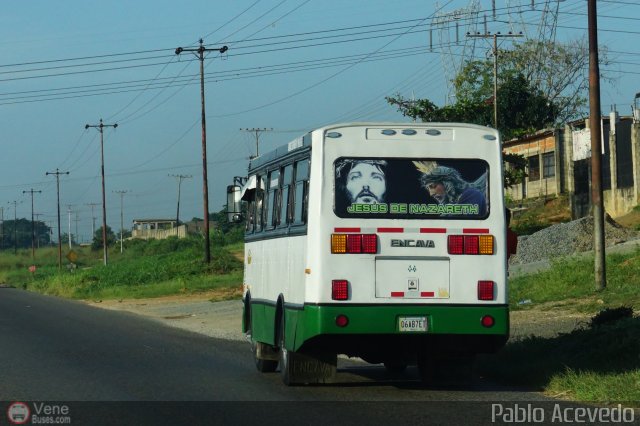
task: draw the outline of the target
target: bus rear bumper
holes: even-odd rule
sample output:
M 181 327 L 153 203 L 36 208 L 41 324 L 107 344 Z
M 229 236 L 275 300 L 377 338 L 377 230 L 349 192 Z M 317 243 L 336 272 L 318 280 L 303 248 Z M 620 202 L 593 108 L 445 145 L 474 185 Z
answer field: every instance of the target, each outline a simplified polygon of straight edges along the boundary
M 379 351 L 384 347 L 411 350 L 428 347 L 433 348 L 449 353 L 481 353 L 494 352 L 505 344 L 509 335 L 509 315 L 507 305 L 469 305 L 344 305 L 305 305 L 303 309 L 287 312 L 287 320 L 295 324 L 295 336 L 292 349 L 297 350 L 312 347 L 320 347 L 326 350 L 357 356 L 367 348 Z M 347 321 L 345 326 L 338 325 L 340 316 L 343 323 Z M 407 320 L 412 327 L 406 330 Z

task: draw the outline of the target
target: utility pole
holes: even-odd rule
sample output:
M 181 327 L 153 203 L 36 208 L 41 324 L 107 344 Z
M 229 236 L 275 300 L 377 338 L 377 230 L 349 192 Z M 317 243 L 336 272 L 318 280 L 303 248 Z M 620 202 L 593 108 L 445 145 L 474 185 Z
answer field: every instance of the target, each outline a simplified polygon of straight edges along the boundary
M 75 231 L 77 245 L 81 243 L 81 241 L 78 230 L 78 224 L 80 220 L 79 216 L 79 212 L 77 209 L 75 212 L 75 220 L 74 218 L 75 226 Z
M 96 203 L 87 203 L 86 205 L 91 207 L 92 223 L 92 229 L 91 236 L 91 240 L 93 240 L 95 233 L 95 220 L 96 218 L 94 212 L 94 207 L 99 205 Z
M 181 184 L 182 180 L 188 178 L 192 178 L 192 175 L 184 175 L 180 174 L 176 175 L 172 174 L 170 174 L 167 176 L 177 178 L 178 182 L 177 204 L 176 224 L 176 228 L 180 223 L 179 219 L 180 205 L 181 188 Z
M 601 153 L 601 118 L 599 62 L 597 28 L 597 9 L 595 0 L 588 0 L 588 23 L 589 45 L 589 85 L 590 115 L 589 124 L 591 136 L 591 183 L 592 209 L 594 221 L 594 256 L 595 290 L 600 291 L 606 288 L 605 238 L 604 223 L 604 212 L 602 182 Z
M 35 239 L 36 241 L 36 248 L 40 249 L 40 235 L 38 234 Z M 43 215 L 42 213 L 34 213 L 35 220 L 36 222 L 40 222 L 39 217 Z
M 255 158 L 259 156 L 259 137 L 261 133 L 268 131 L 273 131 L 273 128 L 245 128 L 239 130 L 243 131 L 250 132 L 255 134 L 256 143 L 256 147 L 255 156 L 252 158 Z
M 16 200 L 13 201 L 8 203 L 14 205 L 14 255 L 17 255 L 17 204 L 20 203 Z
M 515 34 L 510 32 L 506 34 L 502 34 L 499 32 L 492 34 L 489 31 L 483 34 L 478 32 L 479 33 L 473 34 L 467 33 L 467 36 L 473 38 L 483 38 L 485 39 L 492 38 L 493 42 L 492 53 L 494 61 L 493 72 L 494 70 L 494 89 L 493 93 L 494 119 L 494 128 L 498 130 L 498 100 L 497 96 L 498 92 L 498 44 L 497 42 L 498 38 L 508 38 L 523 37 L 523 33 Z
M 32 259 L 35 260 L 35 234 L 34 211 L 34 193 L 43 193 L 41 192 L 43 191 L 30 189 L 29 191 L 24 190 L 22 194 L 29 193 L 31 194 L 31 220 L 32 240 Z
M 104 161 L 103 136 L 104 131 L 104 127 L 113 127 L 114 129 L 118 127 L 118 124 L 104 124 L 102 118 L 101 118 L 98 125 L 93 125 L 85 124 L 85 130 L 91 127 L 99 129 L 100 135 L 101 157 L 101 166 L 102 188 L 102 222 L 103 256 L 103 262 L 106 267 L 108 260 L 107 244 L 106 219 L 106 207 L 105 184 Z
M 46 172 L 46 175 L 55 175 L 57 184 L 57 221 L 58 227 L 57 231 L 58 241 L 58 261 L 59 271 L 62 267 L 61 232 L 60 204 L 60 183 L 59 178 L 61 174 L 69 175 L 69 171 L 64 172 L 60 172 L 57 167 L 55 172 Z
M 205 259 L 206 263 L 210 263 L 211 258 L 210 251 L 209 222 L 208 187 L 207 167 L 206 144 L 206 129 L 205 106 L 204 77 L 204 53 L 210 51 L 217 51 L 224 54 L 228 49 L 227 45 L 221 48 L 211 49 L 204 48 L 202 39 L 199 40 L 200 45 L 198 49 L 178 47 L 175 51 L 176 55 L 179 55 L 183 52 L 193 52 L 198 58 L 200 62 L 200 71 L 201 111 L 202 139 L 203 186 L 204 222 L 205 252 Z
M 121 207 L 120 216 L 121 221 L 120 238 L 120 253 L 123 253 L 123 198 L 125 193 L 130 192 L 126 190 L 117 190 L 113 192 L 120 194 Z
M 70 251 L 72 248 L 72 243 L 71 224 L 71 215 L 72 211 L 71 209 L 72 205 L 67 205 L 68 207 L 68 243 Z

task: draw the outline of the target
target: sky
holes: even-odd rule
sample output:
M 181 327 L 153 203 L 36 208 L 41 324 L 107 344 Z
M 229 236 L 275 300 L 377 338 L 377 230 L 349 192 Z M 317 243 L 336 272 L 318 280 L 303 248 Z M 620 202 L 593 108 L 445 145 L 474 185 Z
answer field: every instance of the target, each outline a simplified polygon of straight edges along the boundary
M 155 1 L 31 0 L 5 6 L 0 17 L 0 209 L 4 219 L 31 218 L 32 189 L 35 218 L 49 224 L 57 234 L 56 177 L 46 172 L 70 172 L 60 176 L 61 234 L 71 231 L 79 242 L 88 242 L 102 222 L 100 132 L 94 127 L 103 119 L 105 187 L 107 223 L 117 233 L 123 227 L 130 230 L 134 219 L 175 218 L 180 184 L 180 220 L 203 217 L 200 62 L 189 50 L 176 55 L 176 48 L 197 49 L 201 37 L 209 51 L 204 59 L 209 211 L 220 211 L 226 201 L 226 188 L 236 176 L 245 176 L 250 156 L 256 154 L 256 134 L 245 129 L 268 129 L 259 132 L 259 153 L 265 153 L 313 129 L 327 124 L 358 121 L 409 121 L 383 99 L 398 94 L 408 98 L 428 98 L 442 107 L 449 98 L 449 81 L 463 59 L 488 57 L 489 42 L 478 38 L 473 49 L 464 34 L 470 30 L 485 31 L 484 19 L 487 15 L 487 31 L 521 31 L 528 37 L 551 37 L 555 23 L 555 39 L 566 42 L 587 39 L 587 2 L 583 0 L 399 0 L 214 0 Z M 609 47 L 608 61 L 600 70 L 610 78 L 601 82 L 601 103 L 604 114 L 615 104 L 622 115 L 630 115 L 635 93 L 640 92 L 640 3 L 636 0 L 598 0 L 599 44 Z M 453 20 L 454 11 L 475 10 L 477 14 L 463 14 Z M 505 39 L 499 47 L 507 48 L 515 42 Z M 222 55 L 217 49 L 229 47 Z

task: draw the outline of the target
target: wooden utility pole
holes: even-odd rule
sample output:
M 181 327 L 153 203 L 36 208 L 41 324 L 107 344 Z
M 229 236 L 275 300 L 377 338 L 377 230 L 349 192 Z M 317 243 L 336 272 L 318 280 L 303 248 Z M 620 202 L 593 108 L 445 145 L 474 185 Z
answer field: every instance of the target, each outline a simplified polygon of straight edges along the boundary
M 67 171 L 61 173 L 57 167 L 55 172 L 46 172 L 46 175 L 55 175 L 56 179 L 57 187 L 57 222 L 58 226 L 57 230 L 58 244 L 58 265 L 60 271 L 62 267 L 61 232 L 60 204 L 60 183 L 59 179 L 60 175 L 65 174 L 67 175 L 71 172 Z
M 113 127 L 114 129 L 118 127 L 118 124 L 104 124 L 102 118 L 101 118 L 98 125 L 93 125 L 85 124 L 85 130 L 91 127 L 99 129 L 100 135 L 101 159 L 102 194 L 102 228 L 103 250 L 103 260 L 105 267 L 108 262 L 107 239 L 107 233 L 106 228 L 107 224 L 106 219 L 106 207 L 105 184 L 104 161 L 103 136 L 104 131 L 104 127 Z
M 498 130 L 498 101 L 497 97 L 498 91 L 498 47 L 497 42 L 498 38 L 508 38 L 523 37 L 522 33 L 514 34 L 510 32 L 506 34 L 502 34 L 499 32 L 492 34 L 488 32 L 483 34 L 481 33 L 472 34 L 467 32 L 467 36 L 473 38 L 482 38 L 486 39 L 491 38 L 493 39 L 493 45 L 492 49 L 493 61 L 494 85 L 493 97 L 494 121 L 494 128 Z
M 211 49 L 205 48 L 203 44 L 203 39 L 199 40 L 200 46 L 197 48 L 185 48 L 179 47 L 175 50 L 175 54 L 179 55 L 183 52 L 193 52 L 200 61 L 200 75 L 201 107 L 202 143 L 203 182 L 204 226 L 205 254 L 205 262 L 209 264 L 211 259 L 210 248 L 209 221 L 208 188 L 207 165 L 206 142 L 206 128 L 205 105 L 204 78 L 204 56 L 205 52 L 216 51 L 224 53 L 228 50 L 227 46 Z
M 35 260 L 35 234 L 34 211 L 34 193 L 43 193 L 41 192 L 43 191 L 30 189 L 30 190 L 21 191 L 24 193 L 22 194 L 29 193 L 31 194 L 31 215 L 32 245 L 32 259 Z
M 121 207 L 120 212 L 121 225 L 120 234 L 120 253 L 123 253 L 123 200 L 124 194 L 125 194 L 130 191 L 124 190 L 117 190 L 113 192 L 120 194 Z
M 14 205 L 14 255 L 18 254 L 17 253 L 17 204 L 22 202 L 21 201 L 19 202 L 16 200 L 13 201 L 8 203 Z
M 598 47 L 597 26 L 597 13 L 596 0 L 588 0 L 588 23 L 589 45 L 589 87 L 590 115 L 589 124 L 591 136 L 591 184 L 592 210 L 594 221 L 594 258 L 595 290 L 599 291 L 606 288 L 605 238 L 604 221 L 604 212 L 602 182 L 601 153 L 601 116 L 600 93 L 600 81 Z
M 176 225 L 176 227 L 178 227 L 180 223 L 179 218 L 180 204 L 181 190 L 181 186 L 182 180 L 188 178 L 192 178 L 192 175 L 184 175 L 180 174 L 176 175 L 172 174 L 169 174 L 168 176 L 177 178 L 178 182 L 177 204 Z
M 253 158 L 255 158 L 259 156 L 259 137 L 261 133 L 268 131 L 273 131 L 273 128 L 245 128 L 239 130 L 248 132 L 253 133 L 254 133 L 256 146 L 255 155 Z

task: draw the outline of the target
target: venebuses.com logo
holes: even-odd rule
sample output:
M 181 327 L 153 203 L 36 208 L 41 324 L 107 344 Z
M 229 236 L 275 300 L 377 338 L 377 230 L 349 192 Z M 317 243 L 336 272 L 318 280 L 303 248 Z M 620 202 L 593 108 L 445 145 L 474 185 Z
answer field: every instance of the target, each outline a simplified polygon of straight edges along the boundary
M 7 408 L 7 418 L 11 424 L 20 425 L 26 424 L 29 421 L 31 413 L 29 406 L 23 402 L 14 402 Z

